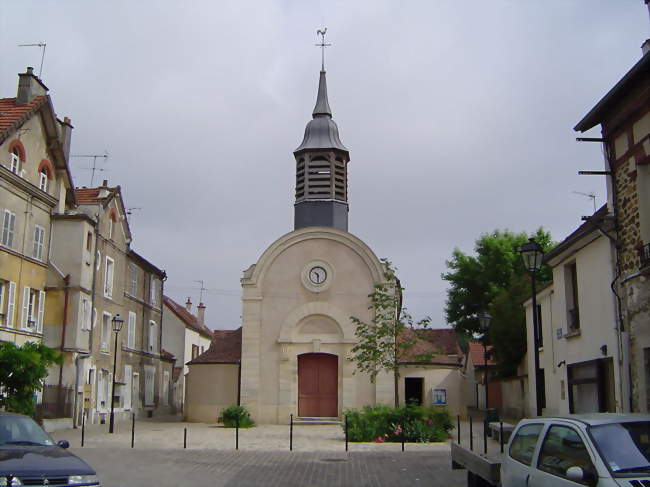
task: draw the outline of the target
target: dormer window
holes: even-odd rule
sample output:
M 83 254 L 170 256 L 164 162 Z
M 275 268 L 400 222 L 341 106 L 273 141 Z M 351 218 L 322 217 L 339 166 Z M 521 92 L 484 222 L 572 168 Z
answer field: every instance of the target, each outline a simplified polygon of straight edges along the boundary
M 17 149 L 14 149 L 11 153 L 10 169 L 13 173 L 18 174 L 20 174 L 20 157 Z
M 47 192 L 48 186 L 48 176 L 47 171 L 44 167 L 40 169 L 39 176 L 39 187 L 42 191 Z

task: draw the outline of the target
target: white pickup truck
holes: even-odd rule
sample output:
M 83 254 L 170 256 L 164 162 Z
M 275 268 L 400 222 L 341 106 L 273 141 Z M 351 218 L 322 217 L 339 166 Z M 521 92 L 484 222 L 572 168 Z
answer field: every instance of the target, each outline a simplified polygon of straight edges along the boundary
M 638 414 L 594 413 L 559 417 L 539 417 L 520 421 L 513 432 L 503 454 L 490 456 L 471 451 L 456 444 L 452 444 L 452 460 L 454 464 L 468 469 L 468 487 L 494 486 L 511 487 L 587 486 L 592 487 L 650 487 L 650 414 Z

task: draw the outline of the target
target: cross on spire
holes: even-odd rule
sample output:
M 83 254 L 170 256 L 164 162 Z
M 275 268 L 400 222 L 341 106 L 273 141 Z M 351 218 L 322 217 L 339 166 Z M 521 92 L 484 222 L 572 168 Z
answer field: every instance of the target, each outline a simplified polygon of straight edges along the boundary
M 326 43 L 325 40 L 325 35 L 327 31 L 326 27 L 321 28 L 323 29 L 318 29 L 316 34 L 321 36 L 321 42 L 314 45 L 318 46 L 316 47 L 321 47 L 322 55 L 322 66 L 321 70 L 324 71 L 324 63 L 325 47 L 327 47 L 331 46 L 331 43 Z

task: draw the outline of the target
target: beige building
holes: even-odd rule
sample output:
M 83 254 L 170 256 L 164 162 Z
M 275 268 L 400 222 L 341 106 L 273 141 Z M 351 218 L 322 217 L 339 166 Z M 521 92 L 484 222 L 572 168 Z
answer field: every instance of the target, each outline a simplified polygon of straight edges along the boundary
M 550 252 L 546 256 L 546 261 L 553 271 L 553 282 L 537 293 L 537 308 L 539 328 L 539 362 L 544 382 L 542 404 L 544 415 L 595 412 L 629 412 L 629 385 L 626 372 L 628 365 L 625 352 L 628 340 L 627 333 L 617 326 L 616 297 L 611 288 L 615 275 L 616 256 L 613 220 L 606 204 Z M 533 312 L 531 300 L 525 302 L 527 319 L 528 370 L 534 370 L 533 352 Z M 536 410 L 535 387 L 530 386 L 529 411 Z
M 313 119 L 307 124 L 303 141 L 294 152 L 296 166 L 294 230 L 273 242 L 253 265 L 246 270 L 242 278 L 242 329 L 235 332 L 215 332 L 211 349 L 189 363 L 186 416 L 189 421 L 214 421 L 221 407 L 234 404 L 244 405 L 257 423 L 286 423 L 291 415 L 300 417 L 339 418 L 346 409 L 382 403 L 394 404 L 394 381 L 392 375 L 380 374 L 373 384 L 368 375 L 358 372 L 352 359 L 352 348 L 357 342 L 352 315 L 368 323 L 373 319 L 368 296 L 385 278 L 384 266 L 367 244 L 348 232 L 347 171 L 349 152 L 342 143 L 328 103 L 325 71 L 321 70 Z M 428 362 L 404 362 L 399 393 L 421 401 L 462 408 L 462 358 L 455 346 Z
M 192 304 L 189 296 L 184 307 L 167 296 L 163 296 L 164 307 L 163 320 L 163 330 L 162 341 L 164 350 L 172 354 L 176 359 L 176 364 L 174 368 L 172 382 L 172 404 L 174 411 L 183 411 L 185 399 L 185 381 L 189 370 L 187 363 L 196 358 L 210 347 L 213 332 L 205 324 L 205 306 L 201 301 L 197 308 L 197 315 L 192 314 Z

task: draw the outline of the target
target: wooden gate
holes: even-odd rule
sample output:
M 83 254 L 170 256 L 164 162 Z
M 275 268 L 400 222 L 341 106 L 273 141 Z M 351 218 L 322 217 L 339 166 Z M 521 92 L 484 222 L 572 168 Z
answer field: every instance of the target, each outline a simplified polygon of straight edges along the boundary
M 338 356 L 322 353 L 309 353 L 298 356 L 298 415 L 302 417 L 338 417 Z

